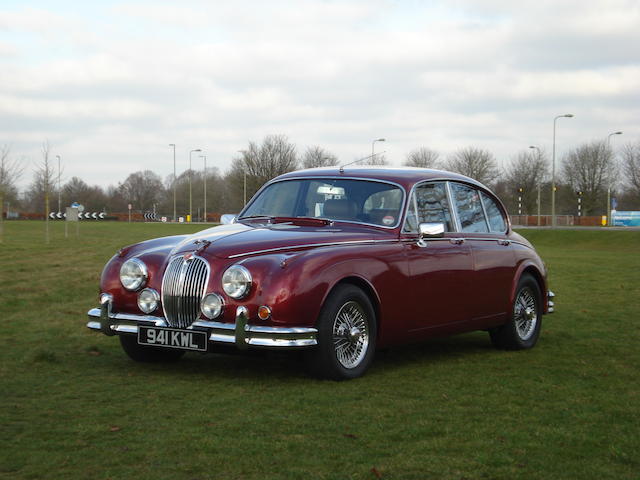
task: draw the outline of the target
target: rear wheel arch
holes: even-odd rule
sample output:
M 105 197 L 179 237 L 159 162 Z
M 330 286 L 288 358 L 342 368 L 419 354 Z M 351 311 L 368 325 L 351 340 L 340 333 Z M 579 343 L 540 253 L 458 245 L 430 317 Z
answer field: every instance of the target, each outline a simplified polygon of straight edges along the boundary
M 512 284 L 509 300 L 509 304 L 512 305 L 515 299 L 517 288 L 521 278 L 525 275 L 530 275 L 537 283 L 544 300 L 547 291 L 546 284 L 542 273 L 534 264 L 529 264 L 524 266 L 519 269 L 514 277 Z

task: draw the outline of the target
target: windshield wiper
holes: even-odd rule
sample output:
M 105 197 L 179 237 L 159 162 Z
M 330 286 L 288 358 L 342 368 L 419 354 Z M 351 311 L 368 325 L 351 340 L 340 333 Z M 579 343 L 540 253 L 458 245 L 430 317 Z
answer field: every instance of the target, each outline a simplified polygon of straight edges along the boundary
M 329 225 L 333 223 L 332 221 L 326 218 L 317 217 L 301 216 L 297 216 L 295 217 L 274 217 L 274 223 L 290 223 L 295 225 L 308 226 L 322 226 Z
M 246 216 L 238 217 L 237 221 L 238 220 L 247 220 L 262 219 L 266 219 L 270 221 L 274 220 L 276 218 L 274 216 L 266 215 L 248 215 L 250 216 Z

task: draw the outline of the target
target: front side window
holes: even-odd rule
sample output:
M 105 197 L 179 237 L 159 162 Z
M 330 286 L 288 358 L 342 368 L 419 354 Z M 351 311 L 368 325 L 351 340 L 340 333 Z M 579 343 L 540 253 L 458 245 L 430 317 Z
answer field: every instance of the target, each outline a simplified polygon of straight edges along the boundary
M 392 227 L 398 224 L 403 200 L 403 190 L 395 185 L 374 181 L 348 179 L 316 178 L 314 179 L 303 179 L 285 180 L 268 185 L 245 209 L 238 219 L 259 216 L 282 217 L 310 217 L 357 222 Z
M 404 231 L 408 233 L 417 233 L 419 223 L 444 223 L 446 232 L 454 231 L 446 190 L 446 186 L 444 182 L 434 182 L 422 184 L 416 187 L 409 203 L 405 224 Z
M 458 216 L 462 232 L 483 233 L 489 231 L 478 191 L 468 186 L 452 182 L 451 187 L 453 196 L 453 200 Z

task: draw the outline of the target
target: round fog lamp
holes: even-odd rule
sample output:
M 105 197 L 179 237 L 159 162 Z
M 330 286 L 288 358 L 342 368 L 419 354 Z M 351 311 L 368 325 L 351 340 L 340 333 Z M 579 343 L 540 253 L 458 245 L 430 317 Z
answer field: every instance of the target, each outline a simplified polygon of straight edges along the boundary
M 137 301 L 138 306 L 141 311 L 147 314 L 151 313 L 157 308 L 159 300 L 159 296 L 158 292 L 153 289 L 149 288 L 145 288 L 139 293 Z
M 220 295 L 214 293 L 210 293 L 203 298 L 201 302 L 201 310 L 204 316 L 210 319 L 217 318 L 222 312 L 224 304 L 222 299 Z

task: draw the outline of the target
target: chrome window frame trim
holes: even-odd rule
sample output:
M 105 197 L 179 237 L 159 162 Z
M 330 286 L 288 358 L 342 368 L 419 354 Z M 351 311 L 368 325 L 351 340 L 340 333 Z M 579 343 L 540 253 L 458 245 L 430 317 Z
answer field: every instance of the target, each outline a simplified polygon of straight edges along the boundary
M 406 189 L 400 184 L 392 181 L 368 178 L 347 176 L 323 175 L 321 176 L 309 176 L 288 178 L 279 180 L 275 179 L 268 182 L 259 189 L 236 217 L 236 222 L 239 223 L 242 219 L 241 217 L 245 210 L 250 207 L 262 191 L 272 184 L 288 181 L 301 180 L 326 179 L 341 180 L 355 180 L 386 184 L 395 186 L 399 188 L 403 195 L 402 203 L 399 208 L 399 214 L 398 219 L 393 226 L 388 226 L 376 224 L 346 220 L 326 218 L 332 222 L 339 222 L 371 226 L 391 230 L 398 228 L 401 222 L 405 209 L 407 197 Z M 323 217 L 310 217 L 320 219 Z

